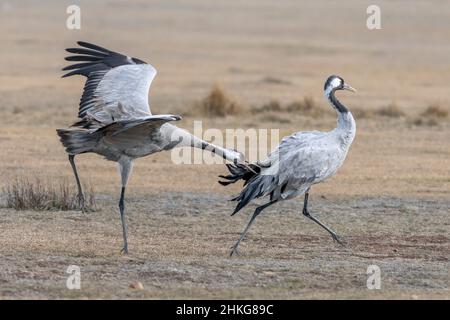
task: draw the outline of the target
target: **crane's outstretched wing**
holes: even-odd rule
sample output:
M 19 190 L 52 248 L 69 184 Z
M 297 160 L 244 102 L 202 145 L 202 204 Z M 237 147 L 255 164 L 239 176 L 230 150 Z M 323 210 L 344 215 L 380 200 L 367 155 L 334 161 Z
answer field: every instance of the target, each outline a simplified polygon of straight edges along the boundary
M 66 57 L 66 61 L 77 61 L 78 63 L 65 67 L 63 71 L 72 70 L 62 76 L 82 75 L 87 77 L 80 103 L 78 117 L 83 118 L 88 116 L 103 123 L 109 123 L 119 120 L 150 116 L 151 112 L 148 102 L 148 96 L 150 85 L 157 72 L 155 68 L 141 60 L 134 58 L 85 42 L 79 41 L 80 48 L 69 48 L 65 50 L 76 55 Z

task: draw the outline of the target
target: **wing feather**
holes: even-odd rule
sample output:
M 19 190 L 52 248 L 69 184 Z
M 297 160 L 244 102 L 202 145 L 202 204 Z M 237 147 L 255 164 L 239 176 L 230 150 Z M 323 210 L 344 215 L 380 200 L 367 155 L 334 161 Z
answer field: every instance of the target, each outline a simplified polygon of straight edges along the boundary
M 111 51 L 105 48 L 87 42 L 81 41 L 76 42 L 81 46 L 84 47 L 97 51 L 103 52 L 106 53 L 111 53 Z
M 107 55 L 106 53 L 102 53 L 97 51 L 80 48 L 67 48 L 66 51 L 70 53 L 80 54 L 93 56 L 102 57 L 106 57 Z
M 139 119 L 125 120 L 116 121 L 112 123 L 98 129 L 96 130 L 102 132 L 106 135 L 113 137 L 126 133 L 132 134 L 131 130 L 138 130 L 147 129 L 150 131 L 161 128 L 160 127 L 164 124 L 171 121 L 176 121 L 181 120 L 181 116 L 175 115 L 158 115 Z
M 80 103 L 78 117 L 82 119 L 87 116 L 106 124 L 119 120 L 138 118 L 152 115 L 148 101 L 148 95 L 151 83 L 157 73 L 155 68 L 141 60 L 124 55 L 87 42 L 79 41 L 80 48 L 69 48 L 65 51 L 75 54 L 65 58 L 66 60 L 80 62 L 65 67 L 63 71 L 71 71 L 62 76 L 82 75 L 87 77 Z
M 99 58 L 95 56 L 83 55 L 73 55 L 75 56 L 71 56 L 65 57 L 66 62 L 67 61 L 97 61 L 98 59 Z

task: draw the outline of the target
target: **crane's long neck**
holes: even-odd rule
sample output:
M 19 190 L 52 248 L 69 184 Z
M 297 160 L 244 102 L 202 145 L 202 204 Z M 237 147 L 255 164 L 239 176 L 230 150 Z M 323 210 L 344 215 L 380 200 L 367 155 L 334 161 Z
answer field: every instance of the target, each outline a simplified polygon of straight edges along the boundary
M 326 90 L 324 94 L 325 94 L 325 96 L 332 106 L 338 113 L 347 113 L 348 111 L 348 110 L 335 96 L 335 89 L 330 89 L 332 90 Z
M 354 119 L 351 113 L 335 96 L 335 90 L 328 91 L 330 92 L 325 91 L 325 96 L 332 106 L 336 111 L 338 115 L 338 121 L 336 130 L 338 130 L 342 136 L 344 143 L 348 145 L 352 142 L 356 132 L 356 124 Z
M 171 149 L 177 147 L 192 147 L 201 149 L 209 151 L 231 162 L 238 163 L 243 162 L 243 156 L 238 152 L 231 150 L 212 144 L 201 139 L 191 134 L 185 130 L 179 128 L 170 124 L 165 124 L 163 127 L 165 132 L 164 133 L 171 143 L 167 147 L 166 149 Z

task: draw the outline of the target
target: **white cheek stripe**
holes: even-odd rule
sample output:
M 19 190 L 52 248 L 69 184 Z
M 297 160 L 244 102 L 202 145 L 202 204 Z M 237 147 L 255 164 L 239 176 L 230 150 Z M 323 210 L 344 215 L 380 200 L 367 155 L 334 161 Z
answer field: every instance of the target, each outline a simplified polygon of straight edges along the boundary
M 334 78 L 327 87 L 324 93 L 326 97 L 330 95 L 331 91 L 335 88 L 339 87 L 341 83 L 341 80 L 338 78 Z
M 341 85 L 341 80 L 338 78 L 336 78 L 331 81 L 331 86 L 335 88 L 338 87 L 339 87 L 340 83 Z

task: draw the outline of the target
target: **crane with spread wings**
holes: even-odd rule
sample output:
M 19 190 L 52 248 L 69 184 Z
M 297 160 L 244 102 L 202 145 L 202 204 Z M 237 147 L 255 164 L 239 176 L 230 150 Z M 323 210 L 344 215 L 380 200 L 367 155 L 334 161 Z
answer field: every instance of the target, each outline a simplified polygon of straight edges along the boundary
M 152 115 L 148 101 L 148 96 L 151 83 L 157 73 L 156 69 L 142 60 L 121 54 L 90 43 L 78 41 L 80 47 L 65 49 L 70 53 L 75 54 L 64 58 L 77 63 L 65 67 L 63 71 L 70 71 L 63 76 L 81 75 L 87 77 L 82 96 L 79 104 L 78 121 L 68 128 L 58 129 L 57 133 L 69 156 L 69 160 L 74 173 L 78 189 L 78 198 L 83 209 L 84 205 L 84 197 L 75 162 L 75 155 L 89 152 L 99 154 L 108 160 L 117 162 L 120 170 L 122 184 L 119 205 L 124 244 L 122 252 L 128 253 L 127 229 L 125 218 L 124 201 L 126 185 L 131 173 L 134 159 L 177 147 L 192 147 L 210 151 L 234 163 L 240 163 L 244 160 L 241 153 L 214 145 L 202 140 L 175 126 L 169 122 L 182 120 L 180 116 L 167 114 L 157 115 Z

